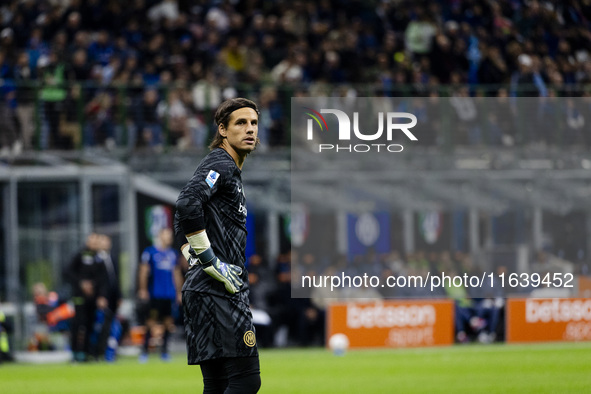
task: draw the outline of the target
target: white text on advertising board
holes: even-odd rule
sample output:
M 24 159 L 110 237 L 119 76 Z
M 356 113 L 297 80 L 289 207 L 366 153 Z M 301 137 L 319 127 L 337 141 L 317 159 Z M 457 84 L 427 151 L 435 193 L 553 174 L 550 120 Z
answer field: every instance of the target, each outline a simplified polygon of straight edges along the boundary
M 435 308 L 431 305 L 409 305 L 389 306 L 380 304 L 365 306 L 350 304 L 347 307 L 347 326 L 354 329 L 359 328 L 379 328 L 402 327 L 412 327 L 419 326 L 434 325 L 436 321 L 436 313 Z
M 547 300 L 542 300 L 528 299 L 526 302 L 526 322 L 530 323 L 543 322 L 557 322 L 580 321 L 582 320 L 591 321 L 591 299 L 583 300 L 561 300 L 557 299 Z

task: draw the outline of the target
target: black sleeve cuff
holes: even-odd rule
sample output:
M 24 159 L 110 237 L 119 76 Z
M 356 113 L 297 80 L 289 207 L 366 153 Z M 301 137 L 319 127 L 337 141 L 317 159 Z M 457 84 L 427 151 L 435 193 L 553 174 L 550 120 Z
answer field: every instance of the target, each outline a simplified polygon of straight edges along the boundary
M 180 221 L 180 224 L 182 229 L 184 233 L 184 235 L 191 234 L 201 230 L 205 229 L 205 221 L 203 217 L 198 217 L 200 218 L 192 219 L 188 219 Z

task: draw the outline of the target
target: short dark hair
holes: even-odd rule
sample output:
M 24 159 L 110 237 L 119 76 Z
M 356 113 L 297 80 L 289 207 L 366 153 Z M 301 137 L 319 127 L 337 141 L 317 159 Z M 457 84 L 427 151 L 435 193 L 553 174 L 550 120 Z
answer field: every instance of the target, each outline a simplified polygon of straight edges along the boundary
M 216 133 L 209 147 L 211 150 L 219 147 L 222 145 L 224 138 L 219 132 L 219 125 L 224 125 L 227 129 L 231 113 L 241 108 L 247 107 L 253 109 L 259 116 L 260 113 L 256 103 L 245 98 L 233 98 L 225 101 L 219 106 L 215 114 L 214 119 L 216 126 L 217 126 Z M 259 145 L 259 140 L 257 136 L 256 145 Z

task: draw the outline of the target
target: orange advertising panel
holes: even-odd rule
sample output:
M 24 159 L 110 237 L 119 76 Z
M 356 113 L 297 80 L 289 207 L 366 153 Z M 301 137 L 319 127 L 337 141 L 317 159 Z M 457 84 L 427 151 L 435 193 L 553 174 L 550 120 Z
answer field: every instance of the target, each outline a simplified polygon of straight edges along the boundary
M 507 305 L 507 342 L 529 342 L 552 341 L 578 341 L 591 340 L 591 298 L 572 298 L 570 299 L 509 299 Z
M 380 301 L 339 303 L 330 305 L 328 310 L 327 341 L 334 333 L 343 333 L 348 337 L 351 348 L 387 347 L 414 347 L 452 344 L 454 339 L 453 302 L 448 300 L 436 300 L 422 301 L 415 300 L 411 301 Z

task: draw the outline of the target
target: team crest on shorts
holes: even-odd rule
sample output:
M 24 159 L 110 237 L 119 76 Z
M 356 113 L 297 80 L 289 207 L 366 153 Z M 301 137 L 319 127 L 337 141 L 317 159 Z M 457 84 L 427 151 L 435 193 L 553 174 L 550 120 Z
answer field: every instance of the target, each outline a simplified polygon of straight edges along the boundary
M 244 335 L 243 339 L 245 343 L 248 347 L 254 347 L 256 343 L 256 340 L 254 332 L 249 330 Z

